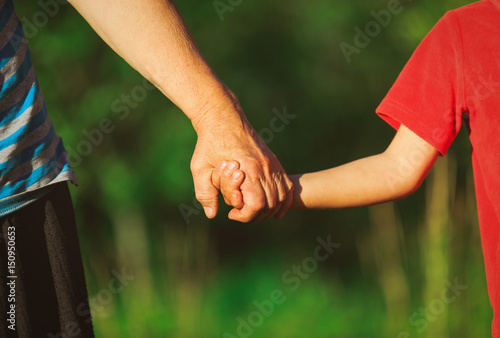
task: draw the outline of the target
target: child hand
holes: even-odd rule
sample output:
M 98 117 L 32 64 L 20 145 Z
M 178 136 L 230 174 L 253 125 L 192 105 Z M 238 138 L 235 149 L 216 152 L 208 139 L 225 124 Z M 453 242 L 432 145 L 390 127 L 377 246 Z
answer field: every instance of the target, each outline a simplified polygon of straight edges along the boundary
M 213 182 L 214 186 L 218 186 L 224 198 L 225 203 L 237 209 L 242 209 L 244 204 L 243 197 L 241 190 L 241 186 L 245 178 L 245 173 L 239 169 L 240 164 L 236 161 L 231 161 L 227 162 L 222 162 L 217 165 L 212 174 L 212 178 L 217 177 L 219 178 L 219 182 Z

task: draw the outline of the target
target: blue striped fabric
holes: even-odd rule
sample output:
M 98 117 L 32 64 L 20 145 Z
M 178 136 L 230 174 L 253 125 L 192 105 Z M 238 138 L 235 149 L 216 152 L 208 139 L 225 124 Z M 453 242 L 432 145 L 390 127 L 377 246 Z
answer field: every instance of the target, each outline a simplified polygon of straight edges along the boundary
M 70 167 L 68 158 L 61 140 L 56 134 L 47 113 L 46 106 L 35 75 L 29 51 L 20 21 L 16 14 L 11 0 L 0 0 L 0 217 L 17 210 L 43 196 L 49 191 L 52 184 L 69 180 L 77 184 L 76 178 Z

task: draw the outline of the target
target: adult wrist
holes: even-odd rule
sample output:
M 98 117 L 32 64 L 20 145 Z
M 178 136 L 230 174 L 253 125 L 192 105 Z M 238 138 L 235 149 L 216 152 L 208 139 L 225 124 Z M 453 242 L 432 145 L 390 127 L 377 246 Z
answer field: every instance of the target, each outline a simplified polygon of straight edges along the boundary
M 204 100 L 200 104 L 195 110 L 188 115 L 195 130 L 198 135 L 202 134 L 206 132 L 210 132 L 221 127 L 239 128 L 243 128 L 248 122 L 239 104 L 237 97 L 224 85 L 222 89 L 217 92 L 213 92 Z

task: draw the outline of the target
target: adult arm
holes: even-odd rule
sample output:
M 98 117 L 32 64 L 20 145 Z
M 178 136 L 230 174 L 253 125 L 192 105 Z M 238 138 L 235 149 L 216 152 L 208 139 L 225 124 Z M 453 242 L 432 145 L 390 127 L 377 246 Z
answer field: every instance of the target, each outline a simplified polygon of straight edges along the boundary
M 290 207 L 293 187 L 279 162 L 250 125 L 235 96 L 217 77 L 203 58 L 175 5 L 172 0 L 68 0 L 73 5 L 103 39 L 111 47 L 134 68 L 150 81 L 188 116 L 199 138 L 191 162 L 191 166 L 197 199 L 203 205 L 207 217 L 212 218 L 218 213 L 218 190 L 211 184 L 211 175 L 214 167 L 221 161 L 233 159 L 239 162 L 246 175 L 242 186 L 245 196 L 245 204 L 242 209 L 234 210 L 232 215 L 234 219 L 245 222 L 284 213 Z

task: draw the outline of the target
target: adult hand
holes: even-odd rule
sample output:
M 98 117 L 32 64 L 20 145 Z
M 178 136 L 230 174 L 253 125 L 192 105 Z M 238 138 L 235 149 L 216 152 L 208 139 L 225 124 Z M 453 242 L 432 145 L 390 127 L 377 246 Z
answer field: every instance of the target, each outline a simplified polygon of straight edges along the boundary
M 218 189 L 220 189 L 220 177 L 212 177 L 214 169 L 220 162 L 238 161 L 240 168 L 245 174 L 245 179 L 240 189 L 243 195 L 243 207 L 231 209 L 228 218 L 242 222 L 255 221 L 272 217 L 282 218 L 291 205 L 293 193 L 293 185 L 276 157 L 258 135 L 246 118 L 234 95 L 231 103 L 209 109 L 199 114 L 192 121 L 198 136 L 196 147 L 192 158 L 191 165 L 197 200 L 201 203 L 208 218 L 214 218 L 218 211 Z

